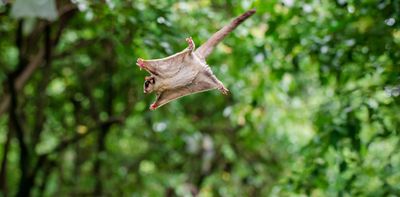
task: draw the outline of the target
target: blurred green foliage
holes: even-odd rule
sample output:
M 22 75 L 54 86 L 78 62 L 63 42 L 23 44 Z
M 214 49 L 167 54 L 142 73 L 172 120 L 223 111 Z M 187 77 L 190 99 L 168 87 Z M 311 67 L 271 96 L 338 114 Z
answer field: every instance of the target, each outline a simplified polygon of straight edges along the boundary
M 18 105 L 9 111 L 16 111 L 29 149 L 27 163 L 28 174 L 33 174 L 35 166 L 39 166 L 34 178 L 30 194 L 37 196 L 103 195 L 108 196 L 189 196 L 195 193 L 204 196 L 400 196 L 400 98 L 400 0 L 312 0 L 306 1 L 284 0 L 240 0 L 160 1 L 139 0 L 135 1 L 109 0 L 102 3 L 82 0 L 76 0 L 72 3 L 57 0 L 59 15 L 64 5 L 76 7 L 55 43 L 59 28 L 63 25 L 63 15 L 50 24 L 50 36 L 54 42 L 51 52 L 51 63 L 42 62 L 18 93 Z M 143 79 L 146 74 L 135 66 L 136 58 L 162 58 L 186 48 L 185 38 L 191 35 L 198 46 L 231 19 L 251 8 L 257 8 L 257 13 L 227 37 L 207 60 L 215 73 L 231 91 L 231 95 L 223 96 L 215 90 L 182 98 L 151 112 L 147 109 L 155 96 L 144 95 L 142 89 Z M 3 100 L 10 92 L 7 87 L 8 74 L 25 67 L 21 62 L 21 53 L 25 54 L 26 66 L 44 47 L 45 34 L 42 26 L 47 25 L 43 19 L 23 19 L 22 27 L 24 40 L 20 49 L 16 44 L 19 20 L 10 16 L 11 4 L 0 7 L 0 90 Z M 21 150 L 8 111 L 0 116 L 0 155 L 6 165 L 6 176 L 1 185 L 3 194 L 15 195 L 20 192 L 22 179 Z M 45 162 L 39 163 L 42 155 L 46 156 Z M 67 141 L 76 137 L 76 142 Z

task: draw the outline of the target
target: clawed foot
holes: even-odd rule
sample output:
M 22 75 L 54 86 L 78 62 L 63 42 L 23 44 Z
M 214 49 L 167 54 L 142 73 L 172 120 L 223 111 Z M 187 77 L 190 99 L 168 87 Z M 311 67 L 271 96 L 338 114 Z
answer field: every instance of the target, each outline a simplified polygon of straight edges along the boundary
M 193 50 L 195 46 L 194 41 L 193 43 L 192 37 L 188 37 L 190 38 L 186 38 L 186 42 L 187 42 L 189 46 L 188 47 L 189 50 Z
M 220 90 L 222 94 L 227 95 L 229 92 L 229 90 L 223 86 L 222 85 L 219 89 L 218 87 L 219 92 Z
M 138 65 L 141 71 L 142 68 L 145 68 L 144 61 L 142 58 L 138 58 L 136 63 L 137 67 Z
M 155 103 L 154 103 L 150 105 L 150 110 L 154 110 L 159 106 Z

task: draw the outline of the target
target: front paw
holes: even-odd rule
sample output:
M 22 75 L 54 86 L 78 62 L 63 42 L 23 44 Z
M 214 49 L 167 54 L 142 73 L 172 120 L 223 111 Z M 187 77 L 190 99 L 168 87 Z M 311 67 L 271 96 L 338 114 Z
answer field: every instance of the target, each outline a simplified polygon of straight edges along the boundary
M 137 67 L 138 65 L 141 71 L 142 68 L 145 68 L 144 61 L 142 58 L 138 58 L 136 63 Z
M 154 104 L 151 104 L 149 109 L 152 110 L 153 110 L 157 109 L 158 105 L 156 103 L 152 103 Z

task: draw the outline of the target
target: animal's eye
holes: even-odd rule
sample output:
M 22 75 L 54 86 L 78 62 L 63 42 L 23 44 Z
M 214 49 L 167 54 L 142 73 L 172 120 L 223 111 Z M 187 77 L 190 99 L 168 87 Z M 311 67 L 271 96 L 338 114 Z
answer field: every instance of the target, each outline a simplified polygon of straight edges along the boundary
M 148 87 L 149 83 L 149 81 L 145 81 L 145 87 Z

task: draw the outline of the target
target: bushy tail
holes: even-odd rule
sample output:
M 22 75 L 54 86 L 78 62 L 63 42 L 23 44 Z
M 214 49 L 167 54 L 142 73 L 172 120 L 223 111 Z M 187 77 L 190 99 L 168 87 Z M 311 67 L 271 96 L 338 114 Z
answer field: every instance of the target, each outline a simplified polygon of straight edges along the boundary
M 205 59 L 212 51 L 217 44 L 223 40 L 225 36 L 226 36 L 231 32 L 239 25 L 248 18 L 253 15 L 256 11 L 255 9 L 252 9 L 237 17 L 231 21 L 231 23 L 225 26 L 214 34 L 202 45 L 196 50 L 196 53 L 203 59 Z

